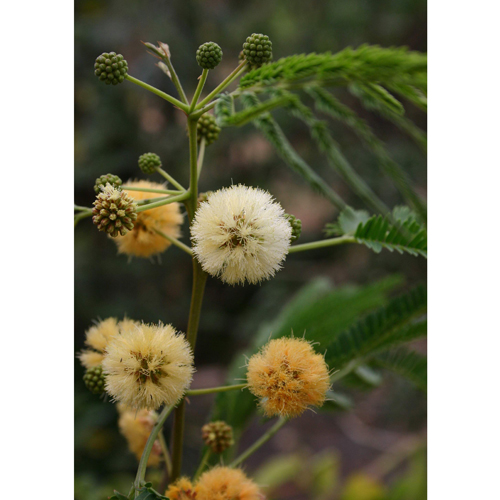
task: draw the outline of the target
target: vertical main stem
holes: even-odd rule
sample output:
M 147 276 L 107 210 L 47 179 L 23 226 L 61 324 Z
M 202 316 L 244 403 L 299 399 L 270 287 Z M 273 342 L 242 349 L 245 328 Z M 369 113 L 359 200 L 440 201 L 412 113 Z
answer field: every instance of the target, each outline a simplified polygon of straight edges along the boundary
M 193 258 L 193 284 L 191 302 L 188 324 L 186 336 L 194 352 L 195 347 L 204 292 L 206 281 L 208 275 L 203 271 L 197 260 Z M 191 221 L 197 208 L 198 190 L 197 145 L 197 120 L 188 116 L 188 126 L 190 153 L 190 186 L 189 190 L 190 196 L 185 202 L 190 221 Z M 171 481 L 174 482 L 179 478 L 181 472 L 182 460 L 184 427 L 185 405 L 184 398 L 175 410 L 172 443 L 172 472 Z

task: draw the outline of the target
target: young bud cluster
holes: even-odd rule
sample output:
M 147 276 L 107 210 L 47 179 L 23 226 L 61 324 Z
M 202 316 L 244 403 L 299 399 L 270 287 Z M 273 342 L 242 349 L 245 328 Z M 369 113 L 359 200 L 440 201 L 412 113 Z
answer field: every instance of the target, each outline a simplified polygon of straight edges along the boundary
M 149 152 L 144 154 L 139 157 L 138 163 L 139 167 L 145 174 L 149 175 L 155 173 L 157 168 L 160 168 L 162 165 L 161 159 L 157 154 Z
M 223 53 L 221 47 L 217 44 L 213 42 L 206 42 L 199 47 L 196 53 L 196 60 L 200 67 L 210 70 L 213 69 L 221 62 Z
M 202 138 L 206 139 L 205 140 L 206 146 L 210 145 L 218 139 L 221 129 L 217 124 L 214 116 L 209 114 L 205 114 L 201 116 L 197 124 L 197 139 L 199 144 Z
M 106 232 L 112 237 L 123 236 L 134 227 L 134 222 L 137 218 L 137 205 L 133 199 L 127 195 L 127 193 L 116 188 L 108 183 L 97 196 L 97 198 L 94 202 L 94 207 L 92 211 L 93 216 L 92 219 L 98 230 Z
M 122 186 L 122 180 L 117 175 L 109 174 L 102 175 L 95 180 L 94 190 L 96 194 L 99 194 L 108 183 L 114 187 L 118 189 Z
M 94 67 L 96 76 L 102 81 L 108 85 L 111 84 L 116 85 L 124 80 L 127 75 L 128 67 L 127 61 L 123 57 L 121 54 L 116 54 L 114 51 L 109 53 L 103 53 L 96 59 Z
M 215 421 L 207 424 L 202 427 L 202 438 L 206 445 L 209 446 L 214 453 L 221 453 L 234 444 L 232 427 L 227 424 L 223 421 Z
M 85 385 L 93 394 L 101 394 L 104 392 L 105 382 L 105 377 L 102 371 L 102 366 L 87 369 L 85 374 L 83 378 Z
M 251 68 L 255 69 L 272 60 L 272 43 L 267 35 L 259 34 L 254 33 L 246 39 L 246 41 L 243 45 L 243 55 Z
M 300 238 L 302 226 L 301 220 L 296 218 L 294 215 L 289 214 L 285 214 L 285 216 L 288 220 L 292 228 L 292 231 L 291 242 L 293 242 Z

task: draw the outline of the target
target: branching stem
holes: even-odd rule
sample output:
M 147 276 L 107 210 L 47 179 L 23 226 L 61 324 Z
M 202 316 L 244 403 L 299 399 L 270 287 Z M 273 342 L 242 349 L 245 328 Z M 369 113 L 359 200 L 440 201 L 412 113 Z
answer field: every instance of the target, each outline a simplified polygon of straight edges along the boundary
M 175 202 L 182 201 L 188 198 L 190 195 L 189 191 L 188 191 L 176 196 L 170 196 L 164 199 L 145 205 L 139 206 L 137 209 L 137 213 L 142 212 L 151 209 L 155 208 Z
M 179 189 L 180 191 L 184 192 L 187 190 L 169 174 L 160 167 L 159 167 L 155 170 L 166 179 L 173 185 Z
M 186 245 L 177 239 L 168 235 L 157 229 L 153 230 L 159 235 L 171 242 L 171 243 L 190 255 L 191 257 L 193 254 L 191 248 Z
M 340 245 L 346 243 L 356 243 L 356 239 L 354 237 L 345 235 L 340 237 L 336 238 L 327 239 L 309 243 L 307 243 L 291 246 L 288 253 L 294 253 L 303 251 L 316 249 L 326 247 Z
M 197 103 L 205 84 L 208 74 L 209 70 L 207 69 L 203 69 L 201 76 L 200 76 L 198 84 L 194 95 L 189 108 L 189 113 L 191 114 L 195 108 Z
M 236 384 L 238 385 L 222 386 L 217 387 L 202 389 L 195 389 L 186 391 L 186 396 L 193 396 L 225 392 L 235 390 L 247 388 L 247 384 Z

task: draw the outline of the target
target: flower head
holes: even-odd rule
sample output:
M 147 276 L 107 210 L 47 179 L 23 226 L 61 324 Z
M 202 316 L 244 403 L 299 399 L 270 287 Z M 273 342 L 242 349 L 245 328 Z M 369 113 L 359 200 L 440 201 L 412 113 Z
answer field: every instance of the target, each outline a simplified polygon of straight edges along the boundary
M 146 258 L 165 251 L 171 244 L 168 240 L 155 231 L 159 231 L 175 238 L 180 237 L 180 226 L 183 221 L 183 216 L 181 213 L 179 204 L 175 202 L 170 204 L 165 205 L 138 213 L 137 218 L 134 223 L 134 228 L 127 234 L 116 238 L 119 253 L 123 253 L 131 256 L 142 257 Z M 164 185 L 143 180 L 128 183 L 122 186 L 122 190 L 127 193 L 132 198 L 137 201 L 148 199 L 152 199 L 166 196 L 162 194 L 137 191 L 127 191 L 127 187 L 131 187 L 151 189 L 165 189 Z
M 140 460 L 149 436 L 158 417 L 154 411 L 143 409 L 138 411 L 129 409 L 123 405 L 118 405 L 119 416 L 118 425 L 120 431 L 127 440 L 130 451 L 135 454 L 136 458 Z M 161 446 L 158 440 L 154 444 L 148 460 L 148 466 L 153 466 L 159 463 L 161 455 Z
M 140 409 L 157 409 L 163 404 L 171 406 L 176 403 L 181 397 L 191 381 L 194 370 L 193 365 L 193 355 L 189 344 L 182 334 L 177 334 L 172 326 L 160 324 L 152 325 L 142 324 L 130 329 L 121 330 L 117 336 L 113 337 L 106 348 L 106 353 L 102 362 L 103 370 L 106 376 L 106 390 L 113 398 L 129 407 Z
M 182 477 L 174 483 L 170 485 L 165 495 L 171 500 L 192 500 L 196 499 L 196 491 L 194 487 L 190 481 L 186 478 Z
M 245 475 L 241 469 L 233 469 L 226 467 L 216 467 L 202 474 L 196 486 L 196 500 L 262 500 L 265 498 L 256 484 Z
M 264 279 L 269 279 L 279 270 L 289 248 L 292 230 L 279 203 L 275 202 L 270 194 L 260 189 L 240 185 L 222 189 L 211 194 L 206 202 L 201 203 L 196 213 L 191 229 L 193 244 L 193 250 L 203 269 L 213 276 L 218 276 L 225 282 L 232 284 L 248 282 L 257 283 Z
M 298 416 L 311 406 L 322 406 L 325 400 L 326 393 L 329 388 L 329 372 L 323 356 L 314 352 L 312 345 L 303 338 L 288 338 L 272 339 L 260 352 L 251 357 L 248 363 L 247 379 L 249 390 L 260 399 L 260 403 L 266 415 L 270 416 L 277 415 L 288 417 Z
M 234 444 L 232 427 L 223 421 L 215 421 L 204 425 L 202 428 L 202 438 L 206 445 L 209 446 L 214 453 L 221 453 Z
M 83 350 L 78 356 L 83 366 L 87 369 L 99 367 L 101 365 L 104 355 L 104 351 L 111 338 L 118 334 L 121 329 L 128 329 L 139 323 L 129 319 L 125 319 L 119 322 L 114 318 L 108 318 L 92 326 L 86 333 L 86 338 L 85 343 L 88 348 Z

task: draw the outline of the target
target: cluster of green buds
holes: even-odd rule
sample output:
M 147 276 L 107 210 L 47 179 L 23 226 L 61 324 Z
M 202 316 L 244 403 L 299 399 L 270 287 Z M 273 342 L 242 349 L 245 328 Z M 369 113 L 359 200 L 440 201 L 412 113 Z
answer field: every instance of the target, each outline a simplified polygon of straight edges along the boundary
M 160 157 L 157 154 L 149 152 L 144 154 L 139 157 L 138 162 L 139 167 L 144 174 L 150 175 L 156 172 L 158 168 L 161 168 L 162 164 Z
M 101 366 L 91 368 L 87 369 L 83 378 L 84 383 L 88 390 L 89 390 L 94 394 L 101 394 L 104 392 L 105 384 L 105 376 L 103 373 Z
M 289 214 L 285 214 L 285 216 L 288 220 L 292 228 L 292 232 L 291 241 L 292 242 L 296 241 L 300 236 L 301 234 L 302 224 L 300 219 L 298 219 L 293 215 Z
M 217 44 L 213 42 L 206 42 L 200 46 L 197 50 L 196 54 L 196 58 L 198 65 L 204 69 L 208 69 L 209 70 L 213 69 L 221 62 L 223 53 L 221 47 Z
M 127 193 L 114 187 L 110 184 L 107 184 L 98 195 L 94 203 L 94 207 L 92 210 L 93 217 L 92 218 L 94 224 L 97 225 L 98 230 L 106 232 L 112 237 L 123 236 L 134 227 L 134 222 L 137 218 L 137 204 Z
M 96 179 L 94 187 L 95 194 L 99 194 L 107 184 L 109 184 L 118 189 L 122 186 L 122 180 L 117 175 L 109 174 L 102 175 Z
M 127 61 L 123 57 L 121 54 L 117 54 L 113 52 L 101 54 L 96 60 L 94 65 L 95 75 L 102 81 L 108 85 L 110 84 L 115 85 L 122 82 L 127 75 L 128 67 Z
M 201 116 L 197 124 L 197 136 L 198 144 L 203 137 L 207 146 L 211 144 L 217 140 L 222 129 L 217 125 L 215 117 L 212 115 L 207 113 Z
M 215 421 L 207 424 L 202 427 L 202 438 L 206 445 L 215 453 L 221 453 L 234 444 L 232 427 L 223 421 Z
M 272 43 L 267 35 L 259 34 L 254 33 L 246 39 L 246 41 L 243 45 L 243 56 L 252 70 L 272 60 Z

